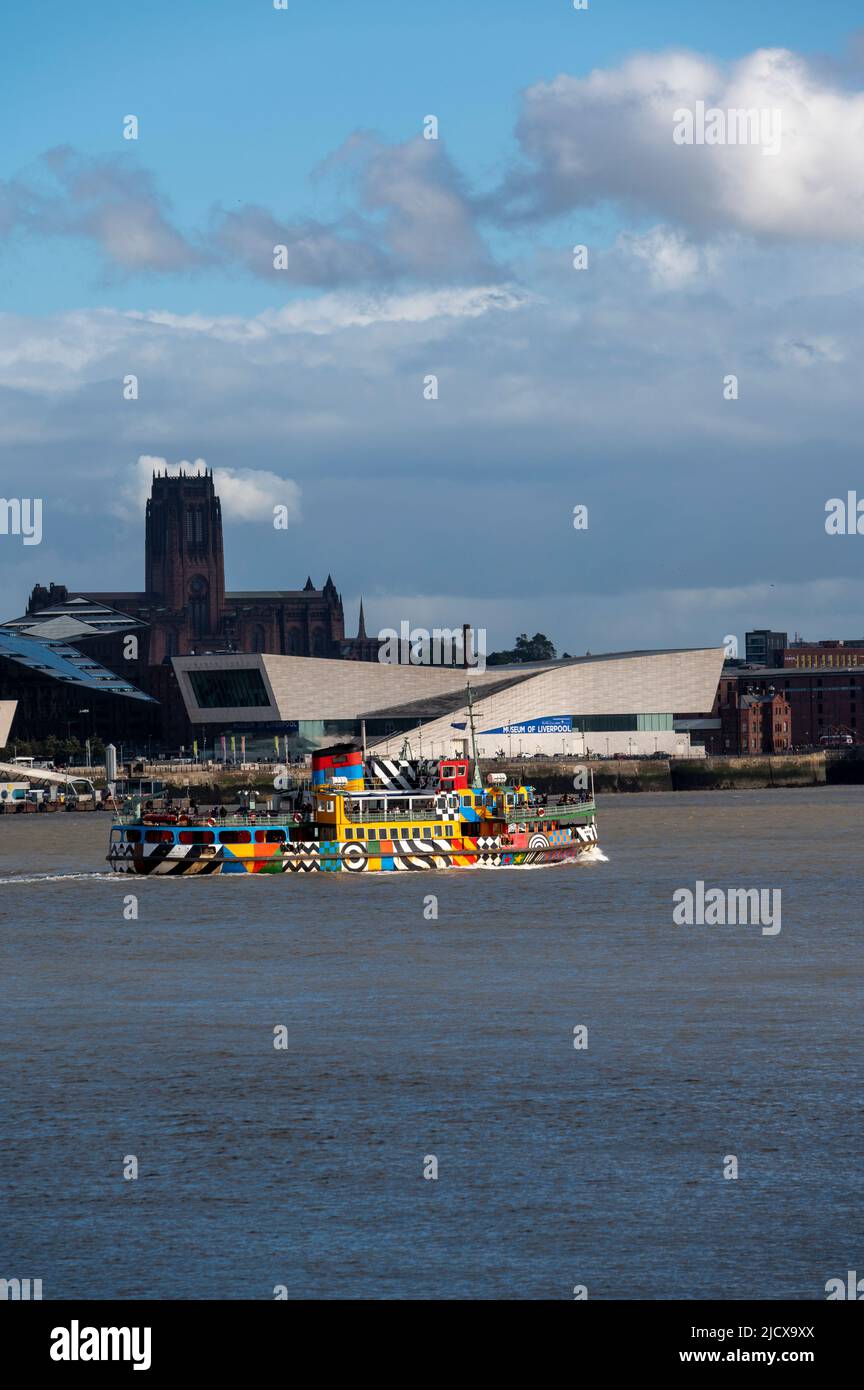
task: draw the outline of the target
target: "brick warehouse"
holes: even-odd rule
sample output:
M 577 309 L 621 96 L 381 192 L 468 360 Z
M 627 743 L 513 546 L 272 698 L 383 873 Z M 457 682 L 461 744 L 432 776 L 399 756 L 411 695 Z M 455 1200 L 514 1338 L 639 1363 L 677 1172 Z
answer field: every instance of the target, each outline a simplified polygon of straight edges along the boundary
M 817 746 L 821 738 L 834 733 L 850 734 L 857 744 L 861 739 L 861 712 L 864 705 L 864 667 L 850 666 L 802 670 L 785 667 L 749 669 L 725 668 L 720 679 L 715 714 L 722 722 L 720 733 L 714 733 L 708 745 L 708 752 L 733 753 L 757 750 L 744 749 L 736 738 L 741 728 L 740 719 L 733 716 L 748 695 L 765 697 L 773 691 L 789 704 L 791 747 Z

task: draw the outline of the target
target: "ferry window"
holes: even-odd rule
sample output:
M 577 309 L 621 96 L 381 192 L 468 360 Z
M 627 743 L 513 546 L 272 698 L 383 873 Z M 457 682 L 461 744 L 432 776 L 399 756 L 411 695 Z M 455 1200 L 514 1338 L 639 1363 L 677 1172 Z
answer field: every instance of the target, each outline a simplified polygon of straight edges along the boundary
M 365 839 L 365 830 L 359 827 L 356 831 L 356 839 Z
M 265 843 L 280 843 L 285 841 L 286 837 L 285 831 L 280 829 L 268 829 L 265 833 Z
M 215 837 L 211 831 L 195 830 L 191 831 L 185 830 L 180 832 L 179 837 L 180 844 L 213 844 Z
M 434 829 L 436 835 L 440 835 L 442 832 L 442 828 L 441 824 L 435 824 Z
M 173 834 L 171 831 L 147 830 L 145 833 L 145 841 L 148 843 L 154 843 L 166 841 L 173 841 Z
M 353 838 L 353 830 L 350 828 L 346 828 L 345 833 L 345 839 L 349 839 Z
M 368 832 L 368 839 L 370 840 L 377 839 L 377 829 L 370 828 Z
M 262 830 L 257 830 L 254 835 L 255 841 L 258 843 L 264 843 L 265 832 Z
M 131 829 L 126 832 L 126 841 L 129 843 L 139 843 L 141 840 L 141 833 L 139 830 Z
M 251 833 L 247 830 L 224 830 L 220 832 L 220 843 L 251 843 Z
M 431 839 L 432 837 L 432 831 L 431 827 L 426 826 L 428 827 L 424 827 L 423 834 L 424 838 Z
M 406 827 L 402 827 L 401 834 L 403 838 L 410 838 L 410 828 Z

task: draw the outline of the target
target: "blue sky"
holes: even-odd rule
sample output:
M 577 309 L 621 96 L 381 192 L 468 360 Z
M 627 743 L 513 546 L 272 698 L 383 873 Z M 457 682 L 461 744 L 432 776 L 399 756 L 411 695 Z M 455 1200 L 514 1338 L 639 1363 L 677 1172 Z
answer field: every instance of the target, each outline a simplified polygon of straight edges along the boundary
M 395 143 L 416 134 L 419 114 L 438 113 L 446 145 L 470 179 L 492 184 L 515 151 L 513 130 L 521 88 L 562 71 L 582 74 L 616 63 L 634 51 L 684 47 L 729 60 L 760 46 L 784 45 L 803 52 L 840 53 L 863 12 L 853 0 L 822 6 L 776 0 L 731 0 L 719 11 L 687 1 L 595 0 L 588 12 L 573 12 L 571 0 L 436 0 L 429 4 L 395 0 L 290 0 L 288 11 L 275 12 L 270 3 L 149 0 L 140 6 L 89 0 L 85 10 L 56 2 L 45 5 L 8 7 L 3 17 L 0 104 L 4 131 L 0 170 L 6 178 L 33 165 L 48 150 L 62 144 L 95 155 L 114 155 L 152 170 L 181 227 L 202 224 L 213 204 L 262 203 L 278 211 L 325 209 L 339 194 L 334 182 L 314 178 L 315 169 L 356 129 L 373 130 Z M 140 309 L 147 277 L 128 277 L 122 285 L 105 283 L 97 255 L 78 243 L 59 249 L 36 235 L 18 249 L 2 284 L 4 308 L 32 313 L 97 304 Z M 170 307 L 184 311 L 247 312 L 274 303 L 272 288 L 207 274 L 171 283 Z M 120 139 L 120 120 L 131 111 L 142 120 L 138 143 Z M 596 225 L 605 228 L 619 221 L 598 215 Z
M 750 625 L 804 626 L 811 636 L 861 635 L 860 538 L 826 538 L 821 522 L 825 499 L 860 483 L 857 365 L 860 360 L 862 56 L 860 5 L 636 3 L 593 0 L 587 13 L 562 0 L 415 3 L 291 0 L 285 13 L 266 3 L 119 6 L 94 0 L 83 9 L 59 4 L 6 10 L 0 32 L 0 464 L 4 495 L 45 495 L 45 542 L 27 550 L 0 536 L 0 577 L 12 616 L 36 580 L 96 588 L 140 584 L 142 459 L 204 460 L 222 474 L 230 584 L 290 587 L 331 570 L 351 607 L 364 591 L 372 624 L 484 622 L 499 646 L 523 628 L 548 630 L 562 650 L 711 641 Z M 656 93 L 668 81 L 671 96 L 788 103 L 790 137 L 776 162 L 758 152 L 691 150 L 675 161 Z M 536 570 L 470 562 L 456 525 L 440 526 L 449 506 L 500 556 L 523 546 Z M 266 527 L 268 502 L 290 498 L 297 523 L 280 537 Z M 335 547 L 328 538 L 358 522 L 377 549 Z M 292 250 L 288 277 L 268 266 L 269 248 L 283 237 Z M 116 383 L 133 370 L 142 380 L 140 401 L 122 402 Z M 591 272 L 577 277 L 569 258 L 574 242 L 590 245 Z M 591 505 L 589 531 L 576 537 L 567 518 L 579 501 Z M 724 403 L 718 384 L 730 371 L 741 376 L 740 400 Z M 420 382 L 434 371 L 442 384 L 438 402 L 423 402 Z M 440 120 L 438 144 L 419 139 L 427 113 Z M 123 141 L 121 120 L 138 115 L 140 139 Z M 83 518 L 98 526 L 99 547 L 81 543 Z

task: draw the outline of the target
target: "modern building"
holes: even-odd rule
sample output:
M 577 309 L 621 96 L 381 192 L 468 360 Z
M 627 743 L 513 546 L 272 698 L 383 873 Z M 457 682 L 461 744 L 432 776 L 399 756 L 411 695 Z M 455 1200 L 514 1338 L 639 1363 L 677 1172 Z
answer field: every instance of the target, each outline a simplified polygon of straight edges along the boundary
M 774 666 L 783 664 L 783 653 L 788 644 L 788 634 L 766 630 L 756 630 L 745 633 L 745 657 L 748 665 Z
M 723 648 L 619 653 L 479 671 L 406 664 L 356 663 L 258 653 L 176 657 L 171 662 L 199 747 L 218 753 L 231 740 L 245 740 L 246 755 L 302 754 L 338 739 L 362 737 L 384 754 L 398 754 L 407 736 L 416 755 L 443 756 L 470 751 L 470 719 L 473 715 L 479 756 L 491 757 L 501 750 L 509 754 L 688 755 L 692 750 L 688 716 L 679 719 L 677 710 L 694 711 L 709 719 L 723 664 Z M 469 716 L 467 682 L 472 690 L 472 710 Z
M 0 705 L 16 707 L 2 742 L 43 742 L 48 739 L 76 740 L 83 745 L 87 739 L 122 740 L 143 747 L 158 734 L 158 705 L 153 698 L 107 668 L 85 652 L 57 637 L 49 641 L 0 628 Z

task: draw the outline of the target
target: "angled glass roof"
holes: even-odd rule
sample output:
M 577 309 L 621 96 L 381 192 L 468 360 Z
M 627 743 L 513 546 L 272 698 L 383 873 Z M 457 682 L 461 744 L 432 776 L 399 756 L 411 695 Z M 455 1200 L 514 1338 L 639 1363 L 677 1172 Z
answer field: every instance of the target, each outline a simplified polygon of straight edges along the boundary
M 29 613 L 0 625 L 0 631 L 7 630 L 53 643 L 59 640 L 111 634 L 144 626 L 139 620 L 99 602 L 82 596 L 77 596 Z
M 154 703 L 152 698 L 92 659 L 89 655 L 63 642 L 47 642 L 24 636 L 0 627 L 0 658 L 7 658 L 25 668 L 63 682 L 93 691 L 103 690 L 115 694 Z

